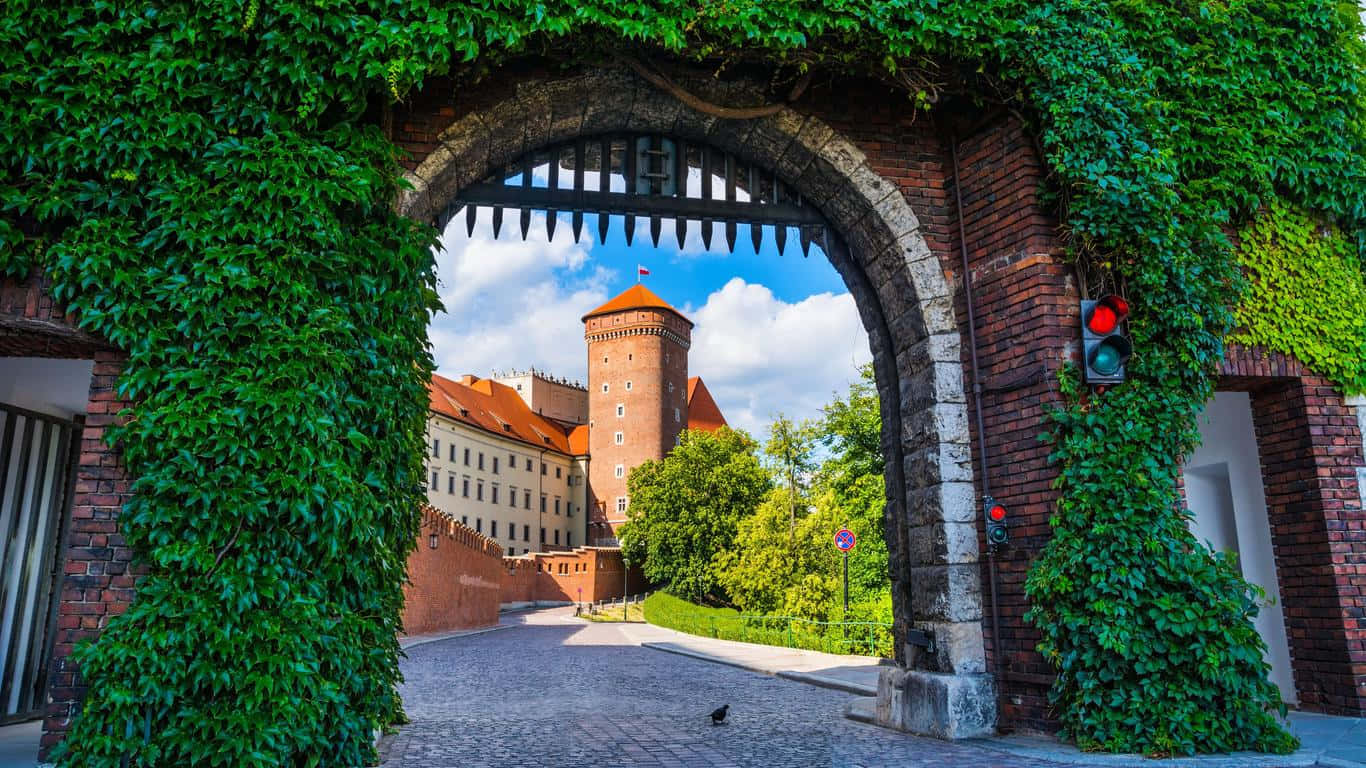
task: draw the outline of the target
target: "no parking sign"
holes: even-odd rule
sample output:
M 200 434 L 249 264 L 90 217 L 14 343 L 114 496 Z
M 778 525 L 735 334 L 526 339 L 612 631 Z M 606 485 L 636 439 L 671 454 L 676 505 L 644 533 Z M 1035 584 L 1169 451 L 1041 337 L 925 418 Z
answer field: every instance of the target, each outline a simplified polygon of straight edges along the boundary
M 835 535 L 834 540 L 835 546 L 843 552 L 847 552 L 853 549 L 856 544 L 856 536 L 852 531 L 846 528 L 841 528 Z

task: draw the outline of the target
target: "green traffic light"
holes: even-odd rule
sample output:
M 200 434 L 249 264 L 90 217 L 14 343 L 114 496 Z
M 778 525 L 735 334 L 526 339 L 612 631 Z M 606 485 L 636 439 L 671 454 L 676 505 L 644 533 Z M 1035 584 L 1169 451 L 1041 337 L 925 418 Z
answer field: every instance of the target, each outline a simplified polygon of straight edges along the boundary
M 1091 365 L 1096 372 L 1106 376 L 1115 374 L 1121 365 L 1122 359 L 1120 352 L 1112 344 L 1102 343 L 1095 348 L 1092 358 Z

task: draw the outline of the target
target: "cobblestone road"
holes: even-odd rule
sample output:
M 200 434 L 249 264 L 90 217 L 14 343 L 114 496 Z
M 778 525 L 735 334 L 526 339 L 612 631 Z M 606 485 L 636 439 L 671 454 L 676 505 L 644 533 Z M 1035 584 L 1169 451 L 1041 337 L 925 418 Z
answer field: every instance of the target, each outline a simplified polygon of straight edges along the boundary
M 380 745 L 384 768 L 462 768 L 514 766 L 592 767 L 607 766 L 702 766 L 735 767 L 894 766 L 912 768 L 1040 768 L 1053 765 L 977 748 L 906 736 L 843 719 L 848 694 L 628 644 L 621 630 L 610 624 L 585 625 L 554 611 L 527 615 L 524 625 L 479 635 L 444 640 L 411 648 L 402 668 L 407 682 L 400 688 L 411 723 Z M 730 722 L 713 728 L 706 714 L 724 702 L 731 705 Z

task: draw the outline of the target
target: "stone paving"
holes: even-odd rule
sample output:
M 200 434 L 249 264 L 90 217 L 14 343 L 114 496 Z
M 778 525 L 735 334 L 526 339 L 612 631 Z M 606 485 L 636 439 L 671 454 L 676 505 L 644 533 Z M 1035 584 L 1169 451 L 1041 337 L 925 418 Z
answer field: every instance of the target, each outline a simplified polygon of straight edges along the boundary
M 402 669 L 407 679 L 401 690 L 411 723 L 380 744 L 384 768 L 461 768 L 509 766 L 703 766 L 732 767 L 895 766 L 909 768 L 1042 768 L 1055 764 L 973 747 L 908 736 L 853 722 L 842 717 L 850 694 L 640 647 L 615 624 L 584 624 L 557 610 L 522 615 L 519 626 L 501 631 L 427 643 L 410 649 Z M 712 727 L 707 713 L 724 702 L 732 706 L 728 724 Z

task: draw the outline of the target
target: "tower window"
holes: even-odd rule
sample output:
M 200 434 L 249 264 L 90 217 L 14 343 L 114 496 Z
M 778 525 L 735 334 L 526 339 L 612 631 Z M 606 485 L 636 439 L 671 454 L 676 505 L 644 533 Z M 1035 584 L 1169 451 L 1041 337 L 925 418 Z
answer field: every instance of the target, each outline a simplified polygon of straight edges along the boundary
M 624 388 L 628 391 L 632 390 L 632 383 L 630 380 L 626 380 L 624 384 Z
M 609 384 L 607 383 L 603 383 L 601 389 L 602 393 L 607 393 L 609 390 Z
M 604 355 L 603 359 L 603 363 L 606 364 L 608 363 L 608 356 Z
M 615 471 L 614 473 L 616 478 L 623 478 L 625 473 L 624 466 L 625 465 L 619 464 L 615 466 Z
M 632 361 L 633 359 L 633 354 L 628 353 L 628 361 Z
M 624 432 L 619 431 L 614 433 L 614 443 L 617 445 L 624 445 Z
M 674 419 L 676 423 L 681 422 L 681 414 L 679 408 L 673 408 Z
M 620 403 L 616 405 L 616 417 L 624 417 L 624 404 Z
M 628 503 L 628 498 L 623 496 L 621 497 L 617 497 L 616 501 L 617 503 L 617 512 L 622 513 L 626 512 Z

